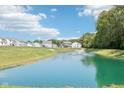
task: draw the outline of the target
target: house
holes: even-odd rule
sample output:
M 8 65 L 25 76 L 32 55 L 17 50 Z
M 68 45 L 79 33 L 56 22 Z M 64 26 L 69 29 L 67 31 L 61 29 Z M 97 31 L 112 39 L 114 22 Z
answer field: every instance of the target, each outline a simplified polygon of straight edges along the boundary
M 52 48 L 58 48 L 58 45 L 56 44 L 52 44 Z
M 4 39 L 2 39 L 2 46 L 7 46 L 8 42 L 8 40 Z
M 9 40 L 11 41 L 10 46 L 27 46 L 27 43 L 23 41 L 13 40 Z
M 27 42 L 26 45 L 26 46 L 31 47 L 33 47 L 33 44 L 31 42 Z
M 71 46 L 73 47 L 71 48 L 81 48 L 82 47 L 81 43 L 77 42 L 73 42 Z
M 59 44 L 59 46 L 57 47 L 64 48 L 63 44 Z
M 72 42 L 68 41 L 63 41 L 61 45 L 62 47 L 66 47 L 71 48 Z
M 41 47 L 43 46 L 39 43 L 33 43 L 33 46 L 36 47 Z
M 3 42 L 1 38 L 0 41 L 0 46 L 3 46 Z
M 11 40 L 7 39 L 5 39 L 5 46 L 10 46 L 11 44 Z
M 11 41 L 10 45 L 13 46 L 20 46 L 21 44 L 22 43 L 16 40 L 11 40 Z
M 7 39 L 2 39 L 4 38 L 0 39 L 0 46 L 11 46 L 11 42 L 12 44 L 11 40 Z
M 20 41 L 20 44 L 18 45 L 23 46 L 27 46 L 27 43 L 23 41 Z
M 17 41 L 15 40 L 11 40 L 11 42 L 10 46 L 18 46 Z
M 43 47 L 52 48 L 52 41 L 43 41 L 42 44 Z

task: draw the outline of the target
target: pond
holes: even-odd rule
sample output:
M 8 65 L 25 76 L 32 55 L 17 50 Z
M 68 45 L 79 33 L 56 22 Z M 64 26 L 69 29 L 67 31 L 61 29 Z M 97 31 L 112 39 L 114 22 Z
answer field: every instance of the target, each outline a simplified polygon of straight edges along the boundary
M 81 88 L 79 87 L 88 88 L 103 87 L 112 84 L 120 85 L 124 84 L 124 62 L 120 60 L 110 59 L 111 58 L 106 58 L 89 53 L 84 52 L 80 53 L 79 53 L 75 51 L 73 52 L 71 52 L 61 53 L 49 58 L 40 60 L 39 61 L 35 63 L 8 69 L 2 70 L 0 72 L 0 85 L 26 86 L 31 87 L 56 87 L 76 87 Z

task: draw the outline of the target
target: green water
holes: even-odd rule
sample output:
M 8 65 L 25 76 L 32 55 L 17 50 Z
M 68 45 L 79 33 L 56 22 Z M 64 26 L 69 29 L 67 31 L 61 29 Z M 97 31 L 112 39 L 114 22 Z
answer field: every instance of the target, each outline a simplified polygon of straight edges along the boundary
M 118 60 L 110 58 L 107 58 L 99 56 L 95 56 L 93 57 L 86 57 L 85 60 L 81 61 L 84 63 L 88 65 L 94 65 L 96 69 L 96 74 L 97 86 L 100 87 L 101 87 L 113 84 L 118 85 L 124 85 L 124 61 L 122 60 Z
M 77 52 L 69 52 L 67 53 L 61 53 L 53 57 L 48 58 L 43 60 L 39 60 L 39 61 L 33 64 L 26 65 L 18 67 L 8 69 L 0 71 L 0 85 L 19 86 L 41 87 L 48 87 L 46 88 L 53 87 L 80 87 L 87 88 L 91 87 L 93 88 L 98 87 L 102 87 L 113 84 L 120 85 L 124 85 L 124 62 L 123 60 L 119 60 L 107 58 L 95 55 L 90 54 L 92 53 L 87 53 L 83 52 L 82 54 L 77 54 Z

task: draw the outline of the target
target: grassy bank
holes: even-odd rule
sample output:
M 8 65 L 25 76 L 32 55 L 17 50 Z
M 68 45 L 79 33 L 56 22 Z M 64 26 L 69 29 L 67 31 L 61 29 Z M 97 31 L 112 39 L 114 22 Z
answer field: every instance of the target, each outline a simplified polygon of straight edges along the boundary
M 64 48 L 61 49 L 57 48 L 59 49 L 54 49 L 40 48 L 24 47 L 0 47 L 0 69 L 2 69 L 16 66 L 21 65 L 27 64 L 32 62 L 36 62 L 36 60 L 48 57 L 54 55 L 58 52 L 72 51 L 74 49 Z
M 124 59 L 124 50 L 110 49 L 85 49 L 85 50 L 96 53 L 97 55 L 101 55 L 102 56 L 114 58 L 119 59 Z
M 106 86 L 103 88 L 124 88 L 124 85 L 117 85 L 111 84 L 113 85 Z
M 43 48 L 39 48 L 23 47 L 0 47 L 0 69 L 2 69 L 15 66 L 26 64 L 30 62 L 33 62 L 38 59 L 47 57 L 52 55 L 55 54 L 55 51 L 52 51 L 48 49 Z
M 58 52 L 69 52 L 70 50 L 70 52 L 78 49 L 74 48 L 56 48 L 55 50 Z
M 27 87 L 23 86 L 10 86 L 0 85 L 0 88 L 33 88 L 31 87 L 27 86 L 29 87 L 25 86 Z

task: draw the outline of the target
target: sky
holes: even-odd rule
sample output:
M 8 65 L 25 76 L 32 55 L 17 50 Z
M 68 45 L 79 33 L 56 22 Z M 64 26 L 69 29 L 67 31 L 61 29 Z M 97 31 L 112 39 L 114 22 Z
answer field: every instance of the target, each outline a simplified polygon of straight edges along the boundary
M 43 5 L 25 6 L 14 6 L 11 5 L 7 6 L 0 6 L 0 37 L 5 38 L 13 38 L 23 40 L 33 40 L 40 39 L 38 40 L 56 39 L 73 39 L 81 37 L 84 34 L 88 32 L 96 32 L 96 22 L 99 15 L 102 11 L 106 10 L 106 11 L 110 10 L 110 9 L 115 6 L 91 6 L 73 5 Z

